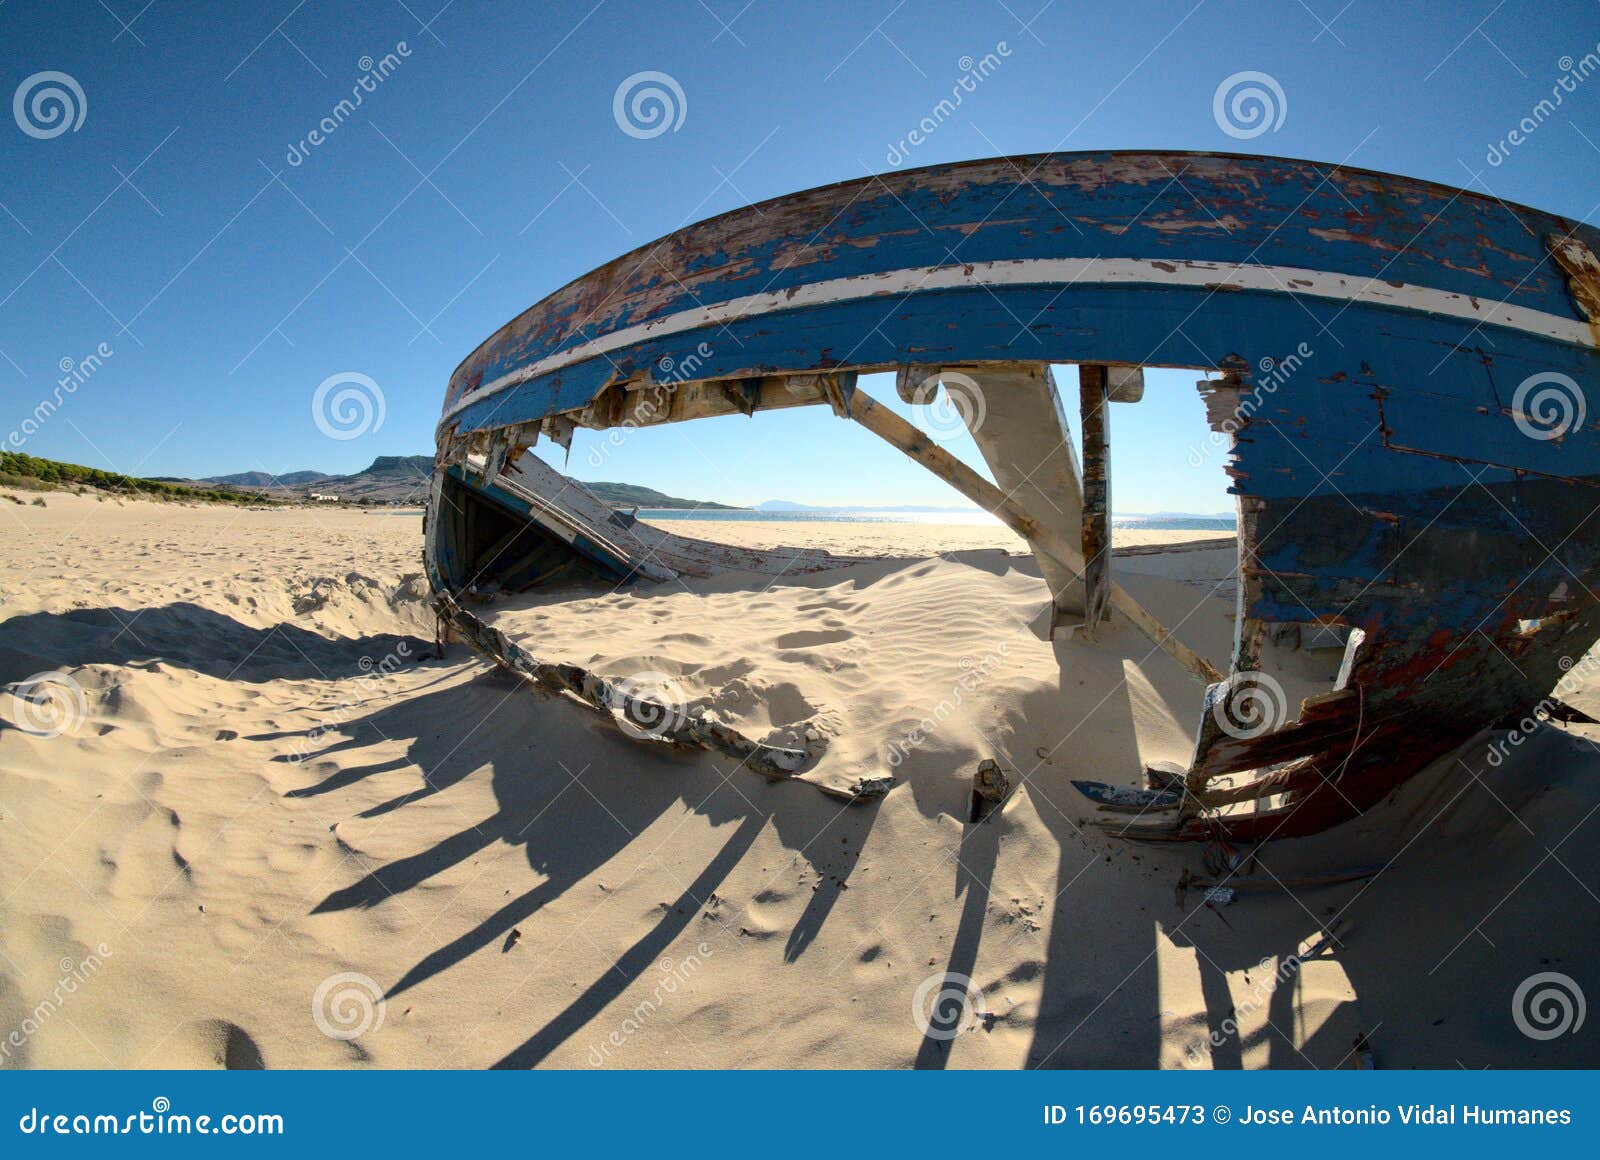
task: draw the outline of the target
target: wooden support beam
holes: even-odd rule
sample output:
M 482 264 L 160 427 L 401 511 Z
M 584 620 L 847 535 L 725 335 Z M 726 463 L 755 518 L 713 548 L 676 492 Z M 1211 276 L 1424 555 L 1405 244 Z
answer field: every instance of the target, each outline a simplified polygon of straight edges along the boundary
M 1033 519 L 1010 497 L 891 410 L 857 388 L 853 396 L 850 418 L 939 476 L 973 502 L 998 516 L 1019 535 L 1081 572 L 1085 563 L 1077 547 L 1062 535 Z M 1106 602 L 1193 674 L 1212 684 L 1224 678 L 1210 663 L 1171 634 L 1161 623 L 1120 586 L 1110 583 Z
M 1050 525 L 1063 537 L 1076 544 L 1081 524 L 1082 483 L 1077 451 L 1049 364 L 986 364 L 935 372 L 934 383 L 942 376 L 953 410 L 960 416 L 988 466 L 994 483 L 1039 525 Z M 1083 621 L 1083 583 L 1079 571 L 1051 555 L 1035 539 L 1029 542 L 1052 596 L 1051 637 L 1059 630 L 1075 630 Z
M 1085 602 L 1083 632 L 1086 638 L 1093 639 L 1104 616 L 1109 593 L 1111 552 L 1108 378 L 1106 365 L 1084 364 L 1079 367 L 1080 406 L 1083 447 L 1082 555 L 1084 560 Z

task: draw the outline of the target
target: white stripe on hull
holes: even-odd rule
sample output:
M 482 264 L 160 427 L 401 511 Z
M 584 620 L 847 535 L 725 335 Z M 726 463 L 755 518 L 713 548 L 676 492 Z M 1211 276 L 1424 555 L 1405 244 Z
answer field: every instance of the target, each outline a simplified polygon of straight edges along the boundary
M 1593 349 L 1597 340 L 1589 323 L 1502 302 L 1484 302 L 1474 296 L 1370 278 L 1291 267 L 1122 258 L 1008 259 L 964 265 L 913 268 L 825 280 L 792 289 L 754 294 L 627 327 L 551 355 L 467 393 L 441 418 L 441 427 L 467 407 L 519 383 L 646 340 L 788 310 L 917 292 L 1026 285 L 1069 286 L 1142 285 L 1260 291 L 1405 309 L 1430 315 L 1504 327 Z

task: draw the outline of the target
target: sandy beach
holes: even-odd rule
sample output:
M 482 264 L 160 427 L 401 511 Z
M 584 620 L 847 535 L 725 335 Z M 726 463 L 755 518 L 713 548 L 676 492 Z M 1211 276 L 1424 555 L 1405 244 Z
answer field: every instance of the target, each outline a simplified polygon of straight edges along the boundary
M 922 557 L 934 552 L 992 549 L 1021 554 L 1029 551 L 1024 540 L 1002 524 L 845 522 L 674 519 L 651 521 L 657 527 L 682 536 L 715 540 L 742 547 L 767 548 L 782 546 L 822 549 L 841 555 L 876 555 Z M 1232 534 L 1158 529 L 1114 529 L 1115 546 L 1172 544 L 1202 539 L 1231 540 Z
M 809 747 L 817 766 L 797 782 L 771 784 L 723 756 L 638 743 L 572 701 L 536 695 L 457 642 L 436 657 L 416 513 L 188 506 L 52 493 L 0 496 L 0 684 L 55 674 L 52 703 L 0 693 L 0 1067 L 826 1067 L 1530 1067 L 1596 1064 L 1593 1036 L 1529 1037 L 1513 1013 L 1518 984 L 1541 970 L 1590 977 L 1600 865 L 1590 819 L 1600 807 L 1600 727 L 1540 723 L 1513 744 L 1490 734 L 1430 769 L 1365 817 L 1316 837 L 1257 848 L 1247 877 L 1267 884 L 1209 904 L 1179 880 L 1207 876 L 1207 847 L 1128 844 L 1093 828 L 1072 777 L 1133 783 L 1143 763 L 1186 759 L 1201 687 L 1126 627 L 1096 646 L 1042 641 L 1032 627 L 1044 596 L 1034 564 L 1004 529 L 905 524 L 671 523 L 670 531 L 760 546 L 782 543 L 883 558 L 799 576 L 733 577 L 615 591 L 593 585 L 489 610 L 539 654 L 617 676 L 649 670 L 750 735 Z M 1128 580 L 1198 651 L 1227 662 L 1231 604 L 1205 569 Z M 973 767 L 994 758 L 1020 788 L 980 825 L 966 821 Z M 804 784 L 892 771 L 896 786 L 876 804 L 847 805 Z M 1576 661 L 1562 692 L 1573 705 L 1600 714 L 1596 665 Z M 928 1014 L 959 976 L 960 1024 L 948 1029 Z M 1296 886 L 1304 876 L 1360 867 L 1382 871 L 1338 886 Z

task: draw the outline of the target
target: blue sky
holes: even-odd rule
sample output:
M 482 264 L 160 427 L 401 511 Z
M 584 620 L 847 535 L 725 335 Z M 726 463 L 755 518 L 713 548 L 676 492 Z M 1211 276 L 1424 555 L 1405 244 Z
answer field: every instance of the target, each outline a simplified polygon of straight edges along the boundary
M 613 0 L 520 4 L 434 0 L 269 0 L 201 5 L 139 0 L 8 0 L 0 5 L 0 97 L 44 71 L 68 74 L 83 93 L 81 125 L 43 138 L 0 116 L 0 441 L 55 392 L 61 365 L 109 348 L 101 366 L 17 450 L 134 473 L 195 476 L 242 470 L 357 470 L 377 454 L 428 453 L 446 381 L 455 364 L 499 325 L 571 278 L 686 223 L 771 196 L 891 168 L 888 153 L 963 74 L 961 60 L 1008 48 L 1003 62 L 904 164 L 919 165 L 1006 153 L 1145 147 L 1261 152 L 1339 162 L 1462 185 L 1578 218 L 1591 211 L 1600 181 L 1600 87 L 1581 90 L 1497 165 L 1487 153 L 1600 38 L 1600 3 L 1398 5 L 1378 0 L 1081 4 L 1041 0 L 627 3 Z M 851 426 L 819 411 L 709 421 L 636 434 L 595 469 L 585 451 L 598 436 L 579 433 L 573 474 L 641 482 L 672 493 L 739 503 L 777 497 L 825 503 L 941 503 L 956 500 L 944 485 Z M 1191 468 L 1185 452 L 1205 437 L 1192 374 L 1153 374 L 1144 404 L 1115 411 L 1116 506 L 1120 511 L 1229 509 L 1218 460 Z M 1282 125 L 1245 143 L 1224 134 L 1212 116 L 1212 97 L 1222 79 L 1245 69 L 1271 74 L 1285 94 Z M 328 439 L 312 419 L 317 384 L 346 371 L 371 377 L 385 398 L 383 425 L 353 440 Z M 620 130 L 612 98 L 622 80 L 647 69 L 671 75 L 685 94 L 682 126 L 645 140 Z M 291 164 L 290 151 L 388 53 L 399 62 L 336 131 Z M 969 443 L 950 447 L 977 464 Z

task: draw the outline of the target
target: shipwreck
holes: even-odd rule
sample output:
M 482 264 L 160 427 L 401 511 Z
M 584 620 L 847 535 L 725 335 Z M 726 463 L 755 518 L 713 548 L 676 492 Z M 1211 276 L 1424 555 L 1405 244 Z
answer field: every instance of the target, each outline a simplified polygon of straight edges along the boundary
M 481 592 L 529 590 L 580 574 L 643 586 L 725 571 L 784 573 L 841 566 L 824 552 L 744 550 L 676 535 L 614 510 L 529 451 L 541 438 L 569 449 L 575 434 L 801 407 L 827 408 L 930 469 L 1027 540 L 1037 562 L 1045 632 L 1092 641 L 1112 621 L 1129 623 L 1192 675 L 1194 750 L 1186 768 L 1101 771 L 1076 783 L 1102 824 L 1131 838 L 1260 840 L 1313 833 L 1364 811 L 1429 763 L 1536 704 L 1572 719 L 1551 690 L 1600 637 L 1600 257 L 1600 232 L 1570 219 L 1425 181 L 1306 161 L 1209 153 L 1105 152 L 1000 158 L 906 170 L 796 193 L 693 224 L 576 279 L 497 330 L 454 371 L 444 403 L 426 532 L 426 565 L 443 621 L 482 652 L 535 685 L 585 701 L 650 741 L 719 748 L 772 778 L 794 775 L 808 754 L 757 740 L 507 636 L 472 609 Z M 1111 450 L 1119 408 L 1142 406 L 1144 367 L 1190 369 L 1239 515 L 1233 641 L 1226 667 L 1204 658 L 1128 592 L 1124 556 L 1110 550 Z M 992 483 L 862 388 L 861 376 L 887 372 L 907 402 L 940 390 L 981 392 L 983 419 L 968 422 Z M 1281 715 L 1263 711 L 1290 668 L 1311 680 Z M 866 800 L 894 784 L 889 767 L 842 792 Z

